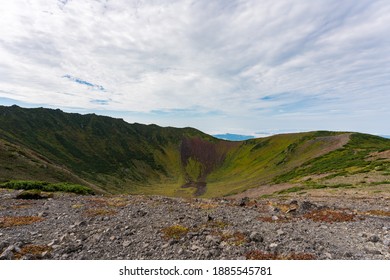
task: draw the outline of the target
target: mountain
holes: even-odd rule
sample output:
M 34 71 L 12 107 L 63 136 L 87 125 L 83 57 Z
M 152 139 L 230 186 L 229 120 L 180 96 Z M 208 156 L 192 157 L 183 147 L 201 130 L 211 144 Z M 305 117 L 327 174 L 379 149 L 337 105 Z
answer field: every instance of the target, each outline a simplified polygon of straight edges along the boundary
M 233 141 L 242 141 L 255 138 L 254 137 L 254 136 L 245 135 L 235 134 L 225 133 L 227 134 L 216 134 L 212 136 L 218 138 L 220 138 L 218 139 Z
M 235 194 L 250 189 L 263 186 L 288 183 L 300 183 L 302 188 L 321 187 L 322 178 L 343 178 L 360 174 L 367 176 L 375 175 L 379 183 L 388 180 L 390 173 L 390 139 L 360 133 L 320 131 L 279 135 L 263 138 L 235 142 L 218 139 L 192 128 L 160 127 L 156 125 L 129 124 L 121 119 L 99 116 L 93 114 L 83 115 L 42 108 L 26 109 L 15 106 L 8 107 L 0 106 L 0 181 L 17 180 L 37 180 L 51 182 L 70 182 L 88 186 L 99 193 L 119 193 L 152 194 L 189 197 L 193 196 L 214 197 Z

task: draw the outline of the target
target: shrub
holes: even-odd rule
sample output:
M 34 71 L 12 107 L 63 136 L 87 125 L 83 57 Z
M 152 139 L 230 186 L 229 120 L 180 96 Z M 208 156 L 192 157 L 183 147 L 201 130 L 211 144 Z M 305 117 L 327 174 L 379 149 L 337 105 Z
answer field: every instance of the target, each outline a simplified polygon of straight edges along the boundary
M 18 199 L 46 199 L 50 197 L 51 196 L 47 194 L 43 194 L 41 191 L 37 190 L 27 190 L 22 192 L 15 197 Z
M 61 183 L 52 183 L 37 181 L 22 181 L 16 180 L 18 181 L 10 181 L 0 184 L 0 188 L 17 189 L 17 190 L 21 189 L 26 190 L 38 190 L 48 192 L 67 192 L 79 194 L 83 195 L 94 194 L 93 190 L 88 187 L 76 184 L 63 182 Z

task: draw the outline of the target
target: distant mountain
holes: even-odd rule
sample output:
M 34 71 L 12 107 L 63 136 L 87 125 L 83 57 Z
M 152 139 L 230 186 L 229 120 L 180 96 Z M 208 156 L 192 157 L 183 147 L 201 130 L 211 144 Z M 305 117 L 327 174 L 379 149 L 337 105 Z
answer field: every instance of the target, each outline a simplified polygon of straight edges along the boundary
M 235 134 L 225 133 L 227 134 L 217 134 L 213 135 L 214 137 L 225 140 L 234 141 L 242 141 L 255 138 L 254 137 L 254 136 L 245 135 Z
M 26 109 L 15 106 L 8 107 L 0 106 L 0 181 L 15 180 L 39 180 L 51 182 L 71 182 L 86 185 L 101 193 L 118 193 L 151 194 L 188 197 L 193 196 L 215 197 L 238 193 L 248 189 L 264 185 L 285 182 L 299 182 L 305 178 L 320 174 L 336 174 L 333 176 L 343 176 L 357 172 L 390 174 L 390 165 L 387 159 L 390 148 L 390 140 L 366 134 L 321 131 L 278 135 L 264 138 L 235 142 L 218 139 L 192 128 L 183 128 L 161 127 L 154 125 L 130 124 L 122 120 L 90 114 L 86 115 L 64 113 L 64 111 L 40 108 L 34 109 Z

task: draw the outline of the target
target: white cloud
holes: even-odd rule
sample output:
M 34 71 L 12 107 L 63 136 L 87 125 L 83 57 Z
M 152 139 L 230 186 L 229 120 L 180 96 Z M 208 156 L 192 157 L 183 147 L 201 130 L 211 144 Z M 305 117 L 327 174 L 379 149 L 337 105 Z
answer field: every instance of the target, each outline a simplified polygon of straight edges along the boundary
M 123 113 L 128 120 L 183 126 L 191 125 L 210 132 L 254 133 L 277 127 L 281 130 L 334 129 L 368 131 L 382 131 L 389 134 L 384 120 L 390 116 L 386 106 L 390 100 L 390 38 L 387 33 L 390 22 L 390 3 L 378 0 L 346 1 L 327 0 L 311 1 L 297 0 L 267 1 L 184 1 L 66 0 L 57 1 L 41 0 L 31 1 L 15 0 L 0 2 L 0 97 L 13 99 L 17 101 L 63 108 L 77 108 L 81 111 L 92 110 L 128 111 L 133 113 Z M 64 79 L 64 74 L 104 87 L 103 91 Z M 170 112 L 163 116 L 152 112 Z M 182 114 L 183 110 L 188 110 L 189 116 Z

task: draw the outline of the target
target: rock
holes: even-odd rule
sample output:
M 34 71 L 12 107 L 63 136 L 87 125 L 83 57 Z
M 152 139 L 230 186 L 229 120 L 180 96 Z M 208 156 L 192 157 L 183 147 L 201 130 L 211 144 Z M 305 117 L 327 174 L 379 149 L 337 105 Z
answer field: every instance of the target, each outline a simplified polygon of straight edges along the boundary
M 269 246 L 269 248 L 273 249 L 274 248 L 278 247 L 278 244 L 276 243 L 271 243 Z
M 250 241 L 259 242 L 263 242 L 264 238 L 263 238 L 262 234 L 259 234 L 261 233 L 254 231 L 256 232 L 251 232 L 249 236 Z
M 248 204 L 250 200 L 249 197 L 244 197 L 240 200 L 239 205 L 239 206 L 243 207 L 247 205 Z
M 272 215 L 272 220 L 275 221 L 279 220 L 279 218 L 278 217 L 274 215 L 273 217 Z
M 349 258 L 350 258 L 354 255 L 350 252 L 346 252 L 344 255 L 344 257 Z
M 9 245 L 11 246 L 8 246 L 0 256 L 0 260 L 11 260 L 13 257 L 14 256 L 13 252 L 15 248 L 15 246 L 13 245 Z
M 368 246 L 367 245 L 364 249 L 366 253 L 374 255 L 381 255 L 382 253 L 376 248 Z
M 307 212 L 318 208 L 317 205 L 314 204 L 308 201 L 303 201 L 300 206 L 299 209 L 303 212 Z
M 333 258 L 332 254 L 331 254 L 327 252 L 326 251 L 325 255 L 327 259 L 332 259 Z
M 209 243 L 215 245 L 219 244 L 221 240 L 221 238 L 217 236 L 209 235 L 207 235 L 205 239 L 207 243 Z
M 87 226 L 87 222 L 85 221 L 78 221 L 73 224 L 77 227 L 83 227 Z
M 201 249 L 202 248 L 196 245 L 192 245 L 190 249 L 193 251 L 196 251 Z
M 43 212 L 38 213 L 38 217 L 47 217 L 49 214 L 47 212 L 43 211 Z
M 374 235 L 372 237 L 371 235 L 368 239 L 369 243 L 370 242 L 376 243 L 380 241 L 380 238 L 378 236 Z
M 285 232 L 283 230 L 279 229 L 277 231 L 277 235 L 283 235 Z
M 0 242 L 0 252 L 2 252 L 4 248 L 8 247 L 10 245 L 8 243 L 4 242 Z

